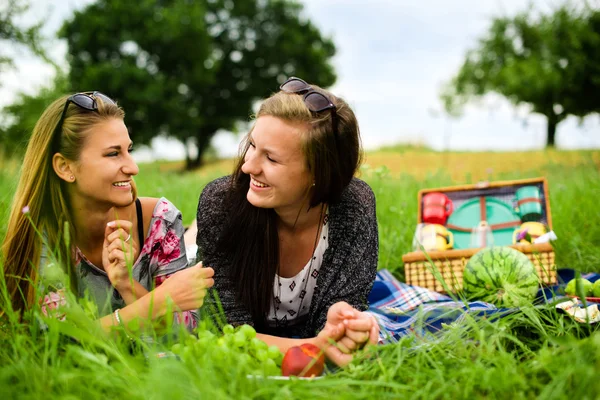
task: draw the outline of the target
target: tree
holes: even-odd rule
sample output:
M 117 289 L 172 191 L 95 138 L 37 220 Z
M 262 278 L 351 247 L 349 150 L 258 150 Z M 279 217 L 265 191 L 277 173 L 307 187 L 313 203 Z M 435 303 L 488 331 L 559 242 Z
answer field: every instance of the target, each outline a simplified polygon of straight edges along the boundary
M 534 113 L 543 114 L 547 119 L 547 146 L 555 146 L 556 126 L 569 115 L 582 117 L 600 110 L 600 37 L 600 12 L 591 7 L 575 8 L 564 5 L 549 15 L 535 15 L 531 9 L 512 18 L 498 18 L 493 21 L 487 36 L 479 40 L 477 48 L 469 51 L 458 73 L 446 87 L 441 96 L 447 111 L 455 115 L 468 100 L 492 92 L 500 93 L 515 105 L 528 104 Z
M 0 122 L 0 144 L 2 149 L 8 154 L 20 154 L 24 153 L 27 141 L 37 121 L 48 105 L 66 92 L 68 86 L 66 74 L 58 72 L 53 81 L 49 86 L 41 88 L 38 93 L 34 95 L 30 95 L 23 93 L 19 94 L 13 104 L 5 107 L 2 111 Z
M 5 49 L 9 47 L 19 46 L 27 48 L 36 55 L 41 57 L 47 61 L 49 61 L 42 47 L 42 37 L 40 31 L 42 27 L 43 23 L 39 22 L 27 27 L 19 25 L 15 21 L 22 17 L 29 10 L 29 5 L 26 1 L 14 0 L 0 1 L 0 49 Z M 13 66 L 13 61 L 12 57 L 4 52 L 0 52 L 0 72 L 8 67 Z
M 236 121 L 247 120 L 257 99 L 267 96 L 278 89 L 278 83 L 290 75 L 298 75 L 324 86 L 330 86 L 336 78 L 329 62 L 336 50 L 331 40 L 322 37 L 318 29 L 309 21 L 301 17 L 302 6 L 293 0 L 162 0 L 140 0 L 135 5 L 125 0 L 101 0 L 78 13 L 64 25 L 61 34 L 68 40 L 71 84 L 74 90 L 101 90 L 116 98 L 128 113 L 127 124 L 136 143 L 147 143 L 159 133 L 178 139 L 188 146 L 192 143 L 198 147 L 198 155 L 193 158 L 188 150 L 187 168 L 201 166 L 203 154 L 218 129 L 234 129 Z

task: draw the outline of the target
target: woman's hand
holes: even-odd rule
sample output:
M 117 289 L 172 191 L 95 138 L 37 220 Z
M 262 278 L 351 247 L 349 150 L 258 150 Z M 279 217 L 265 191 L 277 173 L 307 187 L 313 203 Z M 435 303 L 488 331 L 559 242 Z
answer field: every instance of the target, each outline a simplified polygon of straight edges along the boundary
M 350 352 L 363 348 L 366 344 L 377 344 L 379 337 L 379 325 L 375 319 L 371 314 L 364 312 L 359 312 L 355 310 L 356 313 L 354 319 L 345 319 L 343 323 L 345 327 L 345 336 L 339 340 L 339 344 L 345 347 Z
M 345 330 L 343 323 L 335 324 L 327 322 L 324 327 L 319 333 L 313 342 L 317 346 L 325 353 L 326 358 L 330 360 L 338 366 L 344 366 L 351 362 L 353 357 L 352 354 L 346 353 L 341 350 L 337 342 L 344 337 Z
M 328 312 L 325 328 L 317 335 L 317 340 L 327 357 L 338 365 L 342 366 L 348 364 L 352 359 L 352 353 L 368 344 L 376 344 L 378 340 L 379 330 L 379 326 L 374 317 L 369 314 L 364 312 L 360 312 L 345 302 L 338 302 L 331 306 Z M 327 342 L 326 346 L 322 345 Z
M 112 285 L 120 292 L 128 288 L 133 289 L 129 279 L 130 277 L 129 269 L 133 264 L 139 252 L 138 246 L 131 237 L 132 227 L 132 222 L 125 220 L 116 220 L 108 223 L 105 229 L 105 236 L 102 255 L 102 261 L 104 269 Z
M 201 262 L 194 266 L 178 271 L 165 280 L 155 291 L 164 293 L 164 295 L 172 300 L 179 310 L 184 311 L 195 310 L 201 307 L 203 303 L 208 289 L 214 285 L 213 275 L 215 270 L 209 267 L 204 268 Z

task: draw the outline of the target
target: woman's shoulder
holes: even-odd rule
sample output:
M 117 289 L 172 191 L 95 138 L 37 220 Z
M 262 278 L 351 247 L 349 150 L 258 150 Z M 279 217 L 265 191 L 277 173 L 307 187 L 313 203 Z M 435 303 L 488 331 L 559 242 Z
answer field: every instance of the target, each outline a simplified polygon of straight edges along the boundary
M 228 190 L 230 186 L 231 176 L 223 176 L 212 181 L 207 184 L 203 189 L 201 194 L 201 198 L 209 198 L 220 197 L 224 195 Z
M 225 200 L 230 186 L 231 180 L 231 176 L 225 176 L 212 181 L 207 184 L 203 189 L 199 199 L 197 213 L 197 219 L 202 221 L 203 225 L 215 223 L 217 220 L 221 219 L 226 212 Z
M 224 176 L 208 183 L 201 192 L 198 204 L 198 210 L 203 209 L 205 213 L 207 210 L 216 211 L 224 204 L 224 201 L 231 186 L 231 176 Z
M 153 219 L 161 219 L 169 222 L 173 222 L 179 218 L 181 218 L 181 214 L 178 208 L 170 201 L 164 197 L 158 198 L 144 197 L 139 199 L 142 207 L 142 211 L 145 221 L 150 221 Z
M 373 191 L 367 183 L 357 178 L 353 178 L 342 194 L 339 204 L 341 207 L 353 209 L 365 210 L 375 206 L 375 197 Z

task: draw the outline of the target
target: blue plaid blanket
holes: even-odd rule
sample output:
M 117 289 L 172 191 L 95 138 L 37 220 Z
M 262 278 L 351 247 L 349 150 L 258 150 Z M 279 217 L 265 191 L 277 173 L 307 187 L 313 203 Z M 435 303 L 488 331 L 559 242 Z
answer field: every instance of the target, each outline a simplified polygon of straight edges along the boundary
M 450 297 L 421 287 L 409 285 L 398 280 L 385 268 L 378 272 L 372 289 L 369 295 L 369 312 L 376 318 L 380 326 L 379 344 L 394 343 L 404 336 L 413 333 L 419 337 L 434 334 L 442 329 L 444 324 L 458 323 L 468 315 L 490 318 L 500 318 L 517 310 L 515 309 L 498 308 L 492 304 L 478 301 L 472 302 L 458 301 Z M 541 288 L 538 292 L 536 301 L 541 304 L 564 296 L 559 294 L 559 288 L 575 276 L 575 271 L 570 269 L 560 269 L 558 273 L 558 282 L 556 286 Z M 600 278 L 600 274 L 594 273 L 581 275 L 592 282 Z

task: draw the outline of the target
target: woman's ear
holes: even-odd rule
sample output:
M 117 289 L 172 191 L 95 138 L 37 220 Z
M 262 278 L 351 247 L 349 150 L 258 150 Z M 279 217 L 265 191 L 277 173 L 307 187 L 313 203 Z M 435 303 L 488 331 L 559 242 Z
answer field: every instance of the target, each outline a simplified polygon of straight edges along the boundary
M 75 177 L 73 173 L 73 169 L 72 162 L 68 160 L 60 153 L 55 153 L 52 159 L 52 165 L 55 172 L 59 178 L 69 183 L 75 182 Z

